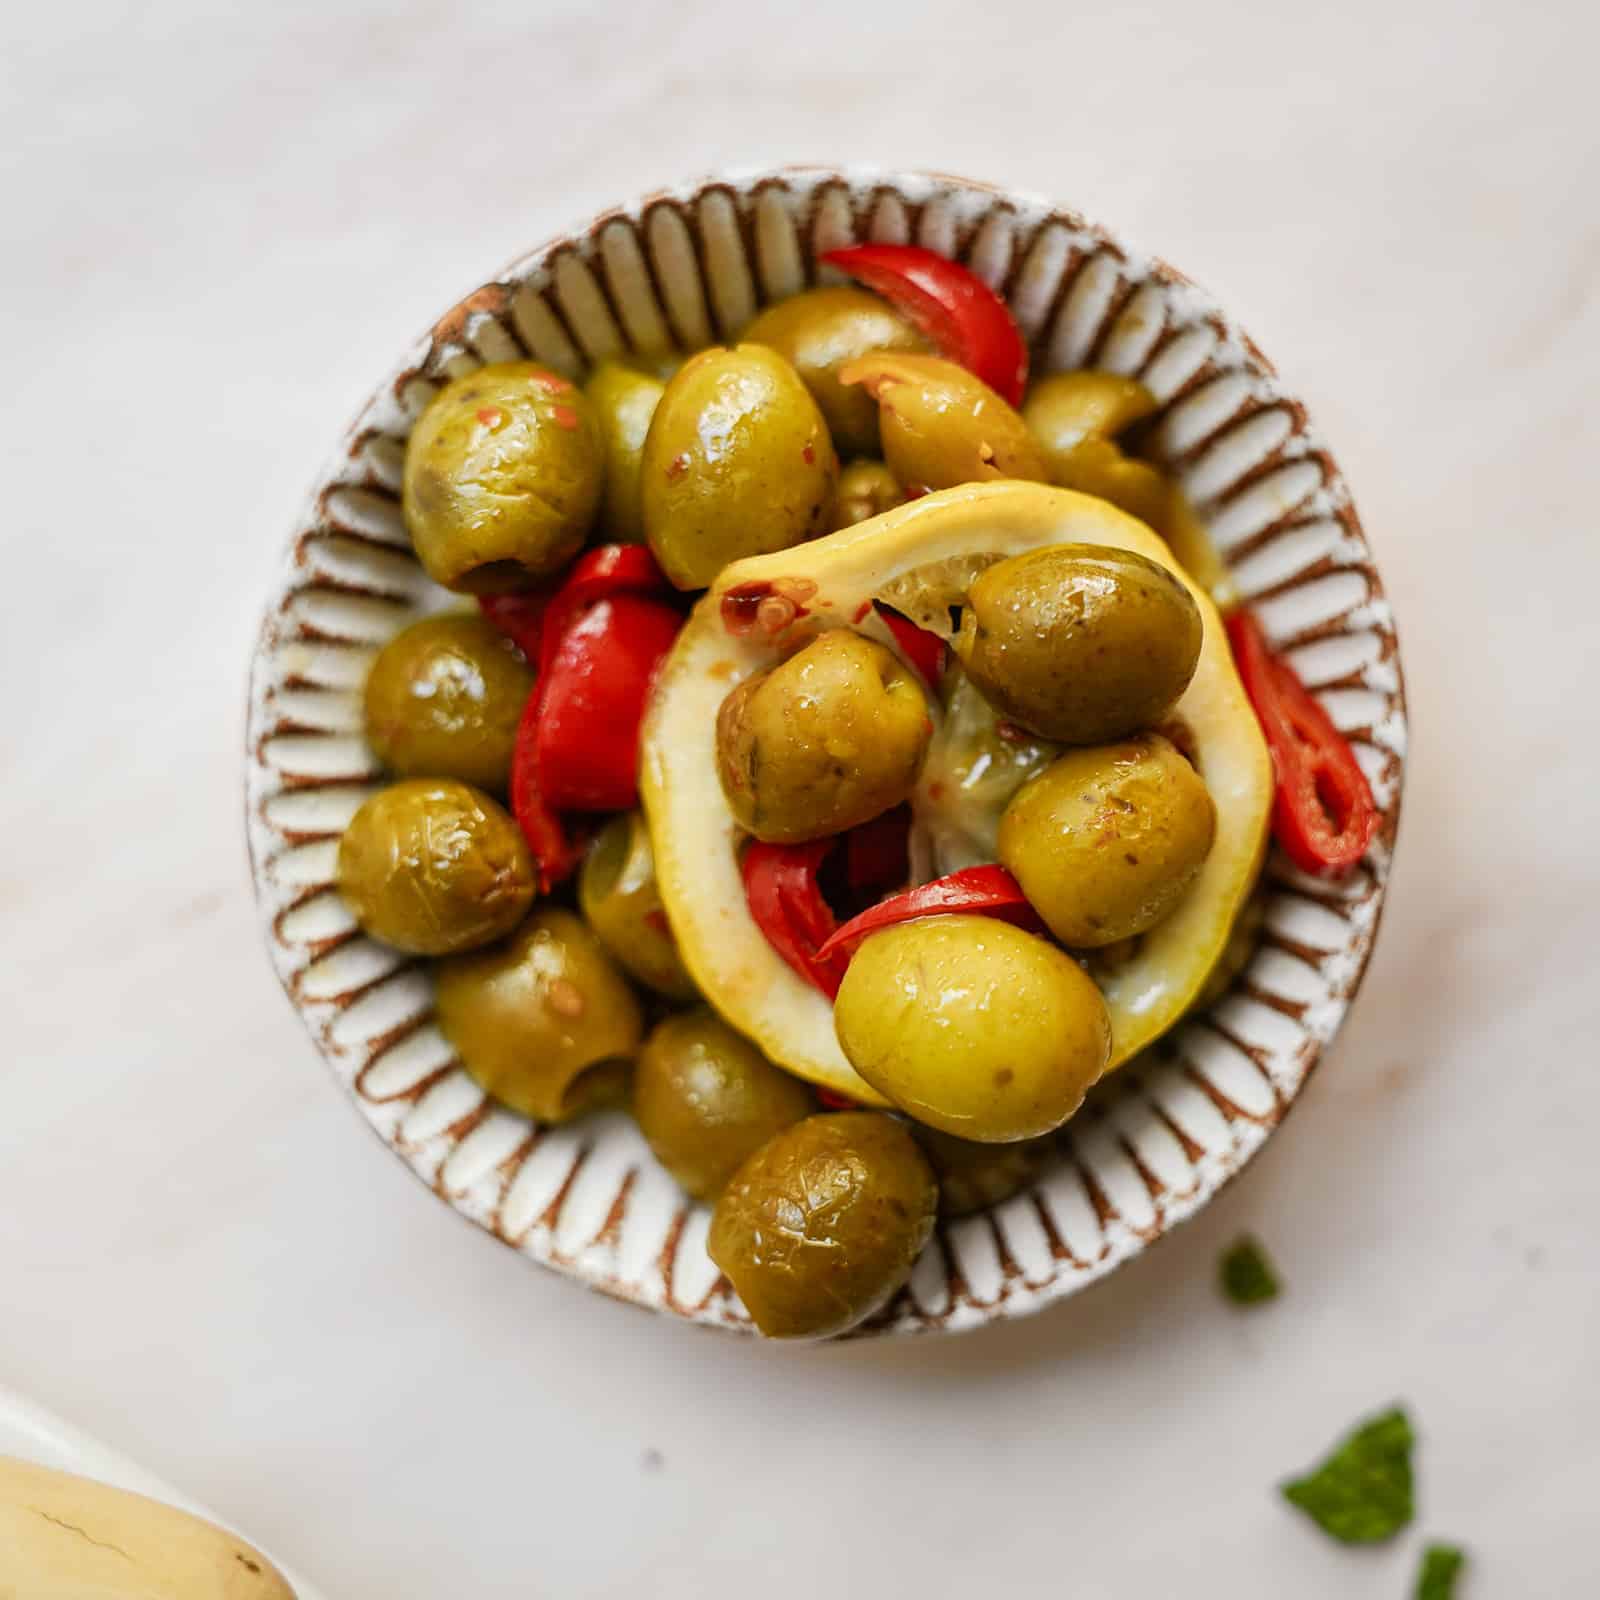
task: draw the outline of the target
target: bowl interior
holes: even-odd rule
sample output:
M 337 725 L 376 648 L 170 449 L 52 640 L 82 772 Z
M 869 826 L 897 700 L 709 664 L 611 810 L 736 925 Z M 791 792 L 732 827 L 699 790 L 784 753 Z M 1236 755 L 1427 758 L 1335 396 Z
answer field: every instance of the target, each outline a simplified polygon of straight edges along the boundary
M 748 1330 L 748 1318 L 704 1252 L 708 1210 L 684 1199 L 623 1116 L 546 1129 L 485 1101 L 432 1024 L 430 985 L 420 965 L 360 935 L 333 886 L 338 833 L 380 777 L 361 735 L 360 686 L 376 649 L 401 626 L 446 601 L 415 564 L 399 513 L 399 476 L 408 429 L 443 381 L 491 361 L 532 356 L 576 378 L 606 354 L 691 348 L 733 338 L 761 305 L 818 281 L 817 256 L 860 239 L 918 242 L 963 260 L 1005 296 L 1030 342 L 1037 373 L 1091 365 L 1139 377 L 1162 402 L 1153 447 L 1187 488 L 1238 590 L 1353 744 L 1385 816 L 1364 866 L 1338 885 L 1306 878 L 1273 853 L 1262 943 L 1225 997 L 1102 1085 L 1059 1138 L 1059 1157 L 1034 1189 L 983 1215 L 941 1226 L 907 1288 L 862 1334 L 955 1330 L 1034 1310 L 1101 1277 L 1204 1204 L 1256 1151 L 1287 1110 L 1344 1016 L 1372 951 L 1392 855 L 1405 753 L 1404 694 L 1392 617 L 1340 470 L 1262 353 L 1198 286 L 1074 214 L 1035 199 L 944 176 L 808 168 L 735 175 L 652 195 L 533 250 L 446 313 L 384 379 L 318 480 L 268 601 L 252 668 L 246 758 L 247 820 L 256 891 L 276 971 L 330 1067 L 377 1134 L 448 1204 L 522 1253 L 615 1296 L 707 1324 Z

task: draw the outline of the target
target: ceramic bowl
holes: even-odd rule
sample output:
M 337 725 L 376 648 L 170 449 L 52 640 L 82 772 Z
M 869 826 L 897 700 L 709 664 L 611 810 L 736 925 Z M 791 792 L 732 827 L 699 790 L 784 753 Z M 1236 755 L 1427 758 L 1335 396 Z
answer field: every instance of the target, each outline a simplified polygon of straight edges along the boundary
M 1383 809 L 1383 829 L 1362 868 L 1338 885 L 1307 879 L 1274 854 L 1262 943 L 1226 996 L 1101 1086 L 1060 1137 L 1059 1157 L 1034 1189 L 985 1214 L 941 1227 L 906 1289 L 862 1334 L 960 1330 L 1033 1311 L 1099 1280 L 1199 1209 L 1253 1156 L 1283 1117 L 1342 1022 L 1373 950 L 1394 846 L 1406 742 L 1403 688 L 1393 620 L 1346 484 L 1301 403 L 1233 319 L 1182 274 L 1052 203 L 944 175 L 788 167 L 725 176 L 650 195 L 533 249 L 445 313 L 381 381 L 314 488 L 266 606 L 251 676 L 245 775 L 253 877 L 274 966 L 330 1070 L 377 1135 L 447 1204 L 518 1252 L 607 1294 L 703 1325 L 748 1331 L 748 1316 L 704 1251 L 709 1211 L 684 1199 L 620 1115 L 546 1129 L 485 1101 L 433 1025 L 426 969 L 359 934 L 333 885 L 338 834 L 379 777 L 361 734 L 360 683 L 378 645 L 422 611 L 443 602 L 412 558 L 397 496 L 407 430 L 443 380 L 488 362 L 530 355 L 572 376 L 614 351 L 690 348 L 733 338 L 761 305 L 817 281 L 820 253 L 855 240 L 915 241 L 961 259 L 1005 296 L 1031 344 L 1036 373 L 1090 365 L 1138 376 L 1162 402 L 1155 447 L 1186 487 L 1241 593 L 1353 744 Z

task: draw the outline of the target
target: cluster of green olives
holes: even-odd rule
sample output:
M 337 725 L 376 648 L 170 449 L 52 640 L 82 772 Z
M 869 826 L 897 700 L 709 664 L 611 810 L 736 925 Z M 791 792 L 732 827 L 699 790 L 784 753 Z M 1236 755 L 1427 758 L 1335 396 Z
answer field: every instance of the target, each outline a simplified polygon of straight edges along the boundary
M 995 1205 L 1035 1179 L 1058 1128 L 1105 1066 L 1110 1030 L 1084 952 L 1138 937 L 1171 911 L 1206 858 L 1215 816 L 1204 781 L 1160 728 L 1194 671 L 1202 624 L 1186 588 L 1155 561 L 1098 546 L 1055 546 L 988 566 L 969 587 L 939 700 L 897 654 L 848 627 L 833 628 L 727 695 L 716 724 L 717 773 L 736 821 L 754 839 L 788 844 L 839 834 L 908 800 L 940 717 L 973 703 L 1020 753 L 982 836 L 1019 881 L 1054 940 L 981 916 L 937 916 L 874 934 L 853 957 L 836 1002 L 837 1037 L 858 1072 L 902 1113 L 821 1110 L 808 1085 L 782 1071 L 704 1004 L 668 924 L 644 816 L 620 812 L 598 826 L 573 886 L 541 892 L 539 867 L 507 806 L 517 729 L 535 683 L 535 667 L 477 611 L 445 611 L 410 625 L 377 653 L 363 691 L 367 742 L 394 781 L 360 807 L 339 844 L 338 883 L 361 928 L 401 951 L 432 958 L 438 1024 L 469 1074 L 501 1103 L 546 1122 L 626 1104 L 658 1159 L 690 1196 L 715 1206 L 708 1247 L 765 1334 L 825 1337 L 868 1317 L 903 1285 L 937 1218 Z M 931 489 L 1000 477 L 1051 481 L 1100 495 L 1160 526 L 1173 501 L 1167 481 L 1116 443 L 1153 405 L 1136 383 L 1090 371 L 1043 379 L 1018 412 L 867 290 L 826 286 L 765 309 L 732 347 L 704 349 L 676 366 L 608 360 L 581 386 L 531 360 L 492 364 L 446 385 L 415 424 L 405 458 L 402 511 L 419 560 L 436 583 L 463 596 L 501 596 L 556 577 L 589 541 L 643 542 L 678 589 L 704 589 L 731 560 L 782 549 L 875 516 Z

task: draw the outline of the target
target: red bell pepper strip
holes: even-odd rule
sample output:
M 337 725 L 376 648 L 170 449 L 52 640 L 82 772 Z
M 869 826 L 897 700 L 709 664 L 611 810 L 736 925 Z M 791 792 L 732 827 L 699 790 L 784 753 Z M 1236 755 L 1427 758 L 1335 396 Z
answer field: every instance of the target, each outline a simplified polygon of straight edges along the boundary
M 561 809 L 622 811 L 636 804 L 639 729 L 657 669 L 679 631 L 683 618 L 673 607 L 629 592 L 595 602 L 548 650 L 530 711 L 535 723 L 533 775 L 545 803 Z
M 1028 371 L 1028 352 L 1014 318 L 999 296 L 966 267 L 929 249 L 897 244 L 866 244 L 825 252 L 821 258 L 884 297 L 915 324 L 946 357 L 967 368 L 1015 407 L 1021 404 Z
M 541 673 L 546 670 L 567 631 L 571 629 L 589 608 L 601 601 L 622 594 L 671 595 L 676 593 L 646 546 L 634 544 L 608 544 L 586 551 L 575 561 L 549 603 L 543 622 L 543 633 L 539 663 Z
M 582 834 L 566 826 L 539 790 L 535 774 L 538 689 L 530 695 L 519 726 L 514 749 L 510 787 L 511 808 L 537 865 L 541 892 L 546 893 L 569 877 L 581 860 L 586 841 Z
M 851 889 L 881 891 L 904 885 L 909 875 L 909 838 L 911 815 L 909 808 L 902 805 L 850 830 L 844 837 L 846 881 Z
M 962 870 L 885 899 L 838 928 L 817 951 L 816 960 L 824 963 L 851 957 L 862 942 L 873 933 L 904 922 L 934 915 L 955 913 L 998 917 L 1041 936 L 1048 932 L 1015 879 L 1003 866 L 985 865 Z
M 903 616 L 888 607 L 878 604 L 877 609 L 880 617 L 891 633 L 900 649 L 930 687 L 936 687 L 942 675 L 945 661 L 945 643 L 937 635 L 920 628 Z
M 1241 609 L 1228 618 L 1227 629 L 1243 685 L 1255 709 L 1274 762 L 1276 781 L 1273 832 L 1295 866 L 1310 874 L 1335 877 L 1351 870 L 1366 852 L 1378 827 L 1378 812 L 1371 790 L 1350 746 L 1286 662 L 1269 651 L 1258 623 L 1250 613 Z
M 817 953 L 839 924 L 822 896 L 818 882 L 818 870 L 837 842 L 833 837 L 804 844 L 782 845 L 751 841 L 740 863 L 747 903 L 754 921 L 777 953 L 801 977 L 834 999 L 844 975 L 845 960 L 819 961 Z
M 541 639 L 544 617 L 554 591 L 553 585 L 546 584 L 530 590 L 500 595 L 480 597 L 478 603 L 484 617 L 519 648 L 530 664 L 537 666 L 541 655 Z

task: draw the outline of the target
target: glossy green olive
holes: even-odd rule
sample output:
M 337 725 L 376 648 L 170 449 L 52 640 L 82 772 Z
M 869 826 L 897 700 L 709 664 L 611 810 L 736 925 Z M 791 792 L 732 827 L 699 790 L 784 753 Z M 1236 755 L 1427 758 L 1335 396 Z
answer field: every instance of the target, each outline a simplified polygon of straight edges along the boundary
M 1052 1132 L 1072 1115 L 1109 1062 L 1111 1027 L 1101 992 L 1071 957 L 1046 940 L 990 917 L 944 913 L 886 929 L 865 939 L 849 965 L 835 1004 L 835 1031 L 844 1054 L 865 1080 L 915 1120 L 965 1139 L 999 1144 Z
M 799 842 L 841 832 L 901 803 L 911 792 L 932 734 L 927 697 L 916 678 L 887 647 L 845 628 L 829 629 L 777 667 L 747 679 L 726 696 L 717 720 L 717 773 L 734 817 L 754 837 L 769 842 Z
M 771 1138 L 817 1109 L 802 1083 L 770 1063 L 754 1045 L 705 1008 L 667 1018 L 652 1031 L 640 1054 L 633 1082 L 633 1115 L 657 1159 L 692 1198 L 713 1200 L 737 1168 Z
M 640 491 L 643 449 L 649 426 L 666 386 L 664 380 L 619 361 L 601 362 L 584 387 L 599 429 L 604 449 L 604 488 L 598 520 L 606 540 L 639 544 L 644 538 Z
M 829 530 L 838 466 L 826 424 L 806 385 L 781 355 L 761 345 L 742 344 L 733 349 L 711 348 L 688 360 L 668 384 L 652 419 L 643 450 L 640 499 L 645 533 L 653 553 L 672 582 L 681 589 L 705 588 L 731 560 L 790 547 Z
M 796 294 L 764 310 L 741 335 L 746 342 L 770 346 L 786 358 L 800 375 L 820 407 L 837 449 L 843 454 L 874 454 L 879 446 L 878 412 L 870 394 L 839 382 L 839 369 L 848 361 L 878 350 L 922 351 L 927 348 L 924 337 L 877 296 L 854 286 L 827 286 Z
M 403 479 L 403 512 L 418 557 L 429 576 L 445 587 L 474 594 L 507 592 L 556 571 L 578 552 L 594 519 L 604 484 L 604 456 L 600 434 L 587 399 L 568 379 L 532 361 L 493 364 L 445 385 L 415 424 L 407 447 Z
M 517 727 L 536 677 L 516 647 L 480 615 L 454 612 L 423 619 L 402 630 L 379 651 L 363 689 L 366 740 L 386 767 L 402 775 L 453 777 L 498 794 L 506 791 Z
M 535 864 L 513 817 L 483 791 L 451 779 L 409 779 L 379 791 L 359 808 L 340 840 L 337 868 L 339 889 L 363 930 L 379 940 L 412 954 L 439 955 L 468 950 L 503 936 L 520 923 L 536 895 Z
M 1064 544 L 1035 549 L 990 566 L 973 582 L 953 646 L 969 675 L 997 708 L 1027 731 L 1066 744 L 1099 744 L 1161 722 L 1186 688 L 1198 662 L 1203 628 L 1198 608 L 1182 581 L 1158 562 L 1135 552 L 1094 545 Z
M 708 1252 L 739 1294 L 761 1333 L 774 1338 L 822 1338 L 842 1333 L 882 1307 L 906 1281 L 934 1226 L 938 1190 L 929 1164 L 909 1131 L 893 1118 L 878 1112 L 847 1112 L 810 1117 L 778 1134 L 738 1168 L 716 1203 L 708 1238 Z
M 934 490 L 964 483 L 1006 478 L 1047 481 L 1049 475 L 1042 452 L 1018 412 L 966 368 L 938 356 L 879 351 L 846 364 L 839 375 L 846 385 L 860 384 L 879 405 L 883 457 L 899 481 L 911 489 Z
M 579 903 L 584 916 L 612 957 L 636 979 L 669 998 L 687 1001 L 697 994 L 682 961 L 663 907 L 648 829 L 640 812 L 615 816 L 597 836 L 585 860 L 579 879 Z
M 1083 370 L 1045 377 L 1031 387 L 1022 410 L 1023 418 L 1043 449 L 1053 483 L 1101 497 L 1164 532 L 1172 490 L 1164 475 L 1149 463 L 1128 457 L 1115 442 L 1116 434 L 1151 415 L 1158 407 L 1154 396 L 1137 380 L 1109 372 Z
M 1129 427 L 1153 414 L 1159 405 L 1152 393 L 1136 379 L 1105 371 L 1087 369 L 1045 376 L 1031 384 L 1021 413 L 1053 463 L 1089 438 L 1113 439 Z
M 1049 1136 L 1003 1144 L 981 1143 L 963 1139 L 926 1127 L 919 1127 L 915 1133 L 936 1174 L 940 1193 L 940 1215 L 948 1217 L 966 1216 L 998 1206 L 1030 1187 L 1044 1173 L 1056 1149 L 1056 1141 Z
M 863 458 L 851 462 L 843 468 L 840 476 L 833 520 L 836 529 L 850 526 L 882 513 L 904 502 L 906 496 L 902 485 L 884 461 Z
M 1146 734 L 1112 745 L 1067 751 L 1014 797 L 1000 822 L 999 856 L 1054 934 L 1064 943 L 1081 949 L 1103 946 L 1147 932 L 1171 912 L 1196 878 L 1210 851 L 1215 836 L 1216 808 L 1202 778 L 1171 742 L 1158 734 Z
M 642 1014 L 634 994 L 591 930 L 572 911 L 548 906 L 535 909 L 509 941 L 438 962 L 435 968 L 437 1023 L 471 1077 L 491 1096 L 523 1114 L 548 1122 L 559 1122 L 593 1106 L 595 1082 L 611 1086 L 613 1075 L 591 1081 L 588 1072 L 636 1054 L 642 1033 Z

